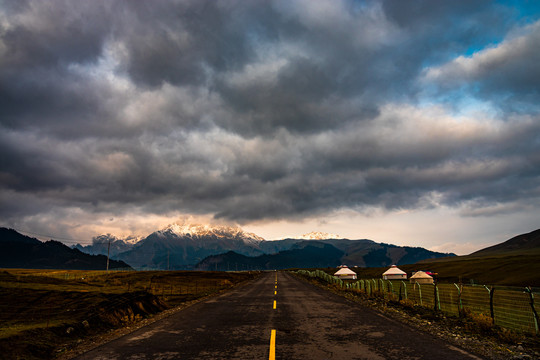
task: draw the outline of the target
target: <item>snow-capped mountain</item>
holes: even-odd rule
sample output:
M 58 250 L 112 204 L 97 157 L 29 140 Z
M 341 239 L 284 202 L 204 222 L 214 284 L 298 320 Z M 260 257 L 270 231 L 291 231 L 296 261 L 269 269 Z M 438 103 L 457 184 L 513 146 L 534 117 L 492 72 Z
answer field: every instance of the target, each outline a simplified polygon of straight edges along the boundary
M 180 221 L 155 232 L 140 240 L 134 237 L 121 239 L 109 234 L 95 237 L 92 245 L 84 247 L 79 245 L 75 247 L 84 252 L 106 254 L 110 242 L 110 253 L 112 258 L 122 260 L 137 269 L 192 269 L 198 266 L 207 270 L 235 269 L 241 257 L 257 258 L 243 265 L 239 263 L 242 269 L 255 268 L 265 269 L 274 266 L 291 266 L 295 263 L 310 267 L 322 264 L 317 258 L 325 254 L 324 259 L 328 260 L 326 255 L 333 254 L 332 263 L 365 266 L 386 266 L 390 264 L 410 263 L 429 258 L 452 255 L 432 252 L 421 248 L 401 247 L 388 244 L 380 244 L 368 239 L 354 240 L 344 239 L 338 235 L 321 232 L 311 232 L 296 238 L 288 238 L 281 240 L 266 241 L 262 237 L 243 231 L 239 226 L 229 226 L 198 224 Z M 237 255 L 226 257 L 216 257 L 216 255 L 232 253 Z M 202 262 L 207 257 L 214 259 L 210 262 Z M 221 266 L 216 259 L 221 259 Z
M 83 252 L 96 255 L 101 254 L 106 256 L 109 250 L 110 257 L 129 250 L 138 242 L 143 239 L 142 237 L 130 236 L 123 238 L 119 238 L 113 235 L 109 234 L 104 234 L 94 237 L 92 240 L 92 244 L 84 246 L 78 244 L 72 247 Z
M 194 224 L 186 223 L 175 223 L 153 233 L 139 242 L 130 250 L 116 256 L 138 268 L 174 268 L 178 269 L 189 268 L 206 257 L 232 251 L 248 256 L 258 255 L 263 253 L 259 245 L 266 241 L 257 235 L 243 231 L 240 227 L 200 224 Z
M 296 237 L 296 239 L 313 240 L 317 240 L 336 239 L 342 239 L 344 238 L 336 234 L 327 233 L 323 232 L 313 231 L 314 232 L 306 233 L 299 237 Z
M 240 239 L 246 242 L 257 243 L 265 240 L 265 239 L 253 233 L 244 232 L 240 227 L 234 226 L 226 226 L 202 224 L 174 223 L 157 232 L 164 235 L 167 233 L 172 233 L 178 236 L 185 236 L 193 238 L 202 238 L 210 236 L 214 236 L 218 238 L 229 239 L 231 238 L 236 239 Z

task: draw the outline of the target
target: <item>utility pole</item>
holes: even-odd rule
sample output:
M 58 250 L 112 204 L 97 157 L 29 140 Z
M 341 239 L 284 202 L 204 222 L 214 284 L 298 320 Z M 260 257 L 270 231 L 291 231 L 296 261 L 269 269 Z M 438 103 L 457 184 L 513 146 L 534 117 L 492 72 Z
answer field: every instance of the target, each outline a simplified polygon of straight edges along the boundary
M 107 260 L 106 269 L 107 273 L 109 270 L 109 262 L 110 246 L 110 239 L 108 242 Z

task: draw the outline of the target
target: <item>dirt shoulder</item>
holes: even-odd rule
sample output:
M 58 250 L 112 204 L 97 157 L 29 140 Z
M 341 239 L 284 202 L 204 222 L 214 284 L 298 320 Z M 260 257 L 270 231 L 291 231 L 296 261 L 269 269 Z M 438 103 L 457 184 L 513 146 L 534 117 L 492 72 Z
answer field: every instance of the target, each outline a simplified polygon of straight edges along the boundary
M 261 275 L 256 272 L 227 273 L 221 272 L 167 271 L 129 272 L 82 272 L 60 271 L 56 274 L 11 270 L 0 272 L 0 307 L 3 311 L 0 316 L 0 353 L 3 357 L 13 359 L 68 359 L 79 353 L 156 321 L 212 296 L 216 296 L 256 278 Z
M 217 296 L 237 288 L 244 286 L 258 278 L 258 276 L 249 280 L 245 280 L 230 286 L 229 288 L 200 297 L 193 300 L 184 302 L 174 307 L 155 314 L 153 316 L 137 321 L 132 322 L 120 328 L 110 330 L 105 333 L 79 340 L 76 344 L 66 344 L 66 347 L 60 348 L 57 351 L 60 355 L 54 358 L 57 360 L 67 360 L 72 359 L 91 350 L 116 339 L 128 335 L 137 330 L 144 327 L 171 316 L 185 309 L 198 303 Z

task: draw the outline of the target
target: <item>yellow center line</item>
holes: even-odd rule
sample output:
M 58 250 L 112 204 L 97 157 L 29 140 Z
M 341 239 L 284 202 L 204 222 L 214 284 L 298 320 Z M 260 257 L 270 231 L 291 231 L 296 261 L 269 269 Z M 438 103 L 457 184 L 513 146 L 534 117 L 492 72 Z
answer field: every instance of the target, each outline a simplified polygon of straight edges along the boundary
M 275 350 L 276 334 L 276 330 L 272 328 L 271 333 L 270 345 L 269 356 L 269 360 L 275 360 Z
M 276 300 L 274 300 L 273 305 L 273 309 L 276 309 Z
M 277 295 L 277 291 L 274 291 L 274 295 Z

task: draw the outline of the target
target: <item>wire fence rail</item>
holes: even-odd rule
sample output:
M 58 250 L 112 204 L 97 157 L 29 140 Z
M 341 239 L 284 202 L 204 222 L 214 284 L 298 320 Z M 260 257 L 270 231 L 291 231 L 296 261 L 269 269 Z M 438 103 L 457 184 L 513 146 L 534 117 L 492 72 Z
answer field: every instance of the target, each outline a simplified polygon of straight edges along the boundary
M 344 281 L 320 270 L 313 271 L 299 270 L 298 274 L 313 278 L 318 278 L 331 284 L 335 284 L 342 289 L 356 290 L 371 297 L 380 297 L 388 300 L 412 302 L 414 305 L 432 308 L 436 311 L 441 311 L 447 314 L 460 316 L 468 312 L 490 317 L 493 324 L 500 327 L 527 333 L 539 334 L 539 318 L 535 298 L 540 296 L 538 289 L 502 286 L 498 287 L 494 286 L 490 287 L 482 285 L 444 284 L 421 284 L 417 282 L 410 283 L 400 280 L 365 279 L 350 281 Z

